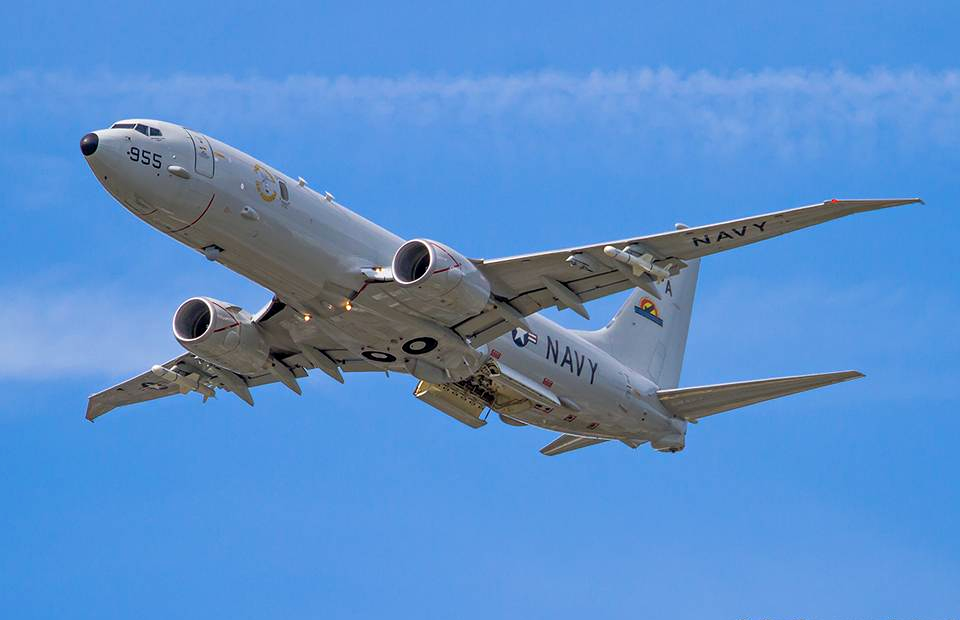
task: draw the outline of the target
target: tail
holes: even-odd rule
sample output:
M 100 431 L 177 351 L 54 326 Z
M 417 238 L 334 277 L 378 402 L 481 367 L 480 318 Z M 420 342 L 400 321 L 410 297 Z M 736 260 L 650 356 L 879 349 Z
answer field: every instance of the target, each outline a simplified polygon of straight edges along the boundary
M 647 377 L 661 388 L 673 388 L 678 386 L 691 317 L 699 269 L 699 259 L 687 261 L 688 266 L 677 275 L 656 286 L 661 294 L 659 301 L 641 289 L 635 289 L 608 325 L 599 330 L 582 334 L 585 338 L 608 352 L 627 366 Z

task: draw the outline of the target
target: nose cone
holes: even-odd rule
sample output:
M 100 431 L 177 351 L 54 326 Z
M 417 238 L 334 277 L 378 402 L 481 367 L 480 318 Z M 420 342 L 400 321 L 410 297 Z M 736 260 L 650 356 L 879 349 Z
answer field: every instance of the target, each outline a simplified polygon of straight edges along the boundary
M 95 153 L 99 144 L 99 136 L 95 133 L 88 133 L 81 139 L 80 146 L 83 155 L 89 157 Z

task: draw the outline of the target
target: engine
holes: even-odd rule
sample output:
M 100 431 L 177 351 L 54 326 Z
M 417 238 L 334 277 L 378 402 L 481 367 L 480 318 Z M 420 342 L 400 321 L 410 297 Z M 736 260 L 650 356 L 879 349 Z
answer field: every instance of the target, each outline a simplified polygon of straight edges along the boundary
M 250 314 L 238 307 L 206 297 L 194 297 L 182 303 L 173 317 L 173 331 L 178 342 L 190 352 L 210 362 L 238 373 L 251 374 L 263 371 L 268 364 L 269 347 Z
M 405 243 L 397 251 L 391 264 L 395 283 L 410 295 L 404 302 L 418 310 L 423 311 L 449 325 L 480 312 L 488 302 L 490 294 L 490 284 L 469 260 L 450 248 L 431 240 L 415 239 Z

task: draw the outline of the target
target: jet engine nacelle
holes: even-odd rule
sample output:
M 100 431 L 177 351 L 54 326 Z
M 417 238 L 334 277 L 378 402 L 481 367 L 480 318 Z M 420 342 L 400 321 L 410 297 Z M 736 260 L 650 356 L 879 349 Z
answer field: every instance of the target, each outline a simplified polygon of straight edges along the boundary
M 184 348 L 201 358 L 237 373 L 252 374 L 263 371 L 268 365 L 269 347 L 251 315 L 241 308 L 208 297 L 194 297 L 182 303 L 173 317 L 173 329 L 175 337 Z
M 454 250 L 435 241 L 424 239 L 415 239 L 405 243 L 397 250 L 392 263 L 392 271 L 395 283 L 410 295 L 408 303 L 412 302 L 420 310 L 440 319 L 448 324 L 479 313 L 487 304 L 491 290 L 489 282 L 470 261 Z

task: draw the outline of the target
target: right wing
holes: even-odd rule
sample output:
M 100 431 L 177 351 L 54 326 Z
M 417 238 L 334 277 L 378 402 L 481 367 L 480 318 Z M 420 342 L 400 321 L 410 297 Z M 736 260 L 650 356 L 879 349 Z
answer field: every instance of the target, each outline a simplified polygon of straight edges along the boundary
M 190 353 L 186 353 L 159 366 L 177 375 L 175 380 L 168 374 L 161 376 L 152 369 L 89 397 L 86 418 L 90 421 L 118 407 L 194 391 L 203 395 L 204 401 L 218 389 L 230 391 L 252 406 L 254 401 L 248 389 L 275 382 L 290 383 L 274 372 L 268 371 L 253 375 L 241 375 L 219 367 Z M 317 367 L 301 354 L 285 357 L 279 362 L 296 379 L 308 376 L 307 370 Z M 381 370 L 363 360 L 337 358 L 333 351 L 327 351 L 322 353 L 331 357 L 332 362 L 344 372 L 360 372 Z
M 151 400 L 180 393 L 174 384 L 160 380 L 152 371 L 148 371 L 89 397 L 86 413 L 86 419 L 91 421 L 117 407 Z M 189 354 L 184 354 L 163 364 L 164 368 L 170 369 L 193 356 Z
M 275 298 L 258 313 L 255 319 L 271 346 L 271 365 L 260 373 L 245 375 L 235 373 L 189 353 L 185 353 L 174 359 L 89 397 L 86 418 L 91 421 L 115 408 L 177 394 L 197 392 L 203 395 L 204 401 L 219 389 L 230 391 L 249 404 L 254 404 L 249 389 L 270 383 L 281 382 L 296 392 L 301 391 L 296 380 L 306 377 L 309 369 L 319 369 L 342 383 L 340 372 L 365 372 L 382 370 L 351 354 L 335 341 L 317 331 L 313 332 L 299 344 L 292 339 L 292 326 L 303 323 L 295 319 L 295 312 Z
M 673 415 L 691 422 L 695 422 L 704 417 L 765 401 L 841 382 L 862 378 L 863 374 L 857 371 L 836 372 L 768 379 L 693 387 L 660 390 L 656 393 L 664 407 Z

